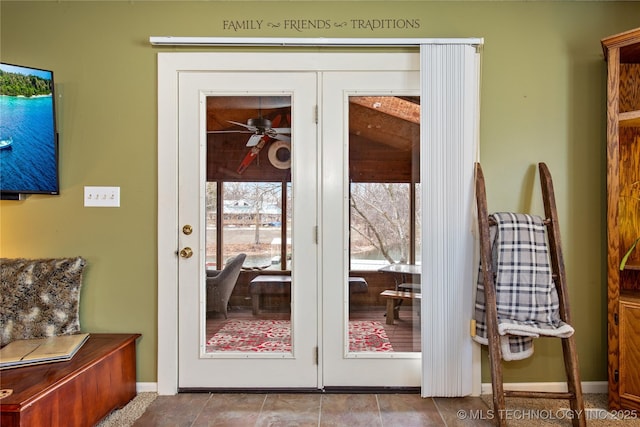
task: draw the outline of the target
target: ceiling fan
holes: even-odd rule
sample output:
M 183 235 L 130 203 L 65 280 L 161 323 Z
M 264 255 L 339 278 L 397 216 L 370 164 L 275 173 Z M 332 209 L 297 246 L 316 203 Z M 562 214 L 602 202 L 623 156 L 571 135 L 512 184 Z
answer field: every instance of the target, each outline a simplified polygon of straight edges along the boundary
M 207 133 L 243 133 L 252 134 L 249 139 L 246 145 L 248 147 L 256 147 L 265 136 L 272 139 L 290 142 L 290 138 L 291 128 L 287 127 L 277 127 L 281 120 L 281 115 L 277 115 L 273 121 L 262 117 L 248 119 L 246 124 L 234 121 L 228 120 L 228 122 L 245 128 L 245 130 L 231 130 L 209 131 Z
M 290 135 L 291 131 L 291 127 L 278 127 L 282 119 L 282 115 L 277 115 L 272 121 L 265 118 L 249 118 L 246 124 L 229 120 L 228 122 L 244 127 L 246 130 L 209 131 L 208 133 L 252 133 L 246 145 L 250 149 L 239 166 L 236 172 L 241 175 L 254 160 L 262 149 L 268 143 L 272 141 L 281 141 L 289 146 L 291 139 Z M 287 121 L 290 116 L 287 115 Z

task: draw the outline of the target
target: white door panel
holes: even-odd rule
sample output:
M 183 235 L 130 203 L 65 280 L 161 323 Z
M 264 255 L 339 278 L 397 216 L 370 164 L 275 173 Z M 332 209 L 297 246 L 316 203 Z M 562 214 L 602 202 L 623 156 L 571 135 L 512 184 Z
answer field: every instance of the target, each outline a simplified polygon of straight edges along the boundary
M 316 128 L 314 110 L 316 95 L 316 77 L 314 73 L 240 73 L 218 72 L 191 73 L 185 72 L 179 77 L 179 219 L 180 229 L 187 224 L 192 226 L 194 232 L 188 235 L 179 232 L 180 248 L 191 248 L 194 256 L 179 259 L 179 388 L 237 387 L 242 388 L 281 387 L 317 387 L 318 381 L 315 351 L 317 344 L 317 248 L 314 232 L 316 225 Z M 207 147 L 206 108 L 208 96 L 240 96 L 249 95 L 283 95 L 291 97 L 292 134 L 291 164 L 293 212 L 292 246 L 296 255 L 292 257 L 291 328 L 291 351 L 278 353 L 234 353 L 212 354 L 206 350 L 205 312 L 206 308 L 205 271 L 205 192 Z M 295 287 L 295 283 L 304 283 L 304 287 Z
M 350 315 L 348 278 L 350 269 L 349 260 L 349 229 L 350 225 L 349 204 L 349 142 L 350 134 L 349 125 L 350 97 L 419 96 L 419 71 L 380 72 L 370 71 L 366 72 L 340 72 L 322 73 L 322 98 L 321 113 L 323 139 L 322 144 L 323 183 L 321 196 L 322 204 L 322 252 L 323 302 L 324 312 L 322 325 L 323 335 L 322 357 L 324 386 L 419 387 L 421 380 L 421 355 L 420 351 L 408 352 L 353 352 L 349 350 L 348 329 Z M 383 305 L 377 315 L 382 324 L 386 324 Z M 403 317 L 413 307 L 405 305 L 402 309 Z M 415 331 L 419 336 L 419 327 Z M 378 125 L 372 122 L 371 127 Z

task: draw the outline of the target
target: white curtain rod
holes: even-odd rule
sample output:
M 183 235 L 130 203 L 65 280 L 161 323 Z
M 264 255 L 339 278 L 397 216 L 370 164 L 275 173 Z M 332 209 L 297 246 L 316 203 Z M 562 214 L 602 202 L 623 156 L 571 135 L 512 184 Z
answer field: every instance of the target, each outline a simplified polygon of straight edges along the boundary
M 155 46 L 355 46 L 418 46 L 426 44 L 446 44 L 483 45 L 483 38 L 270 38 L 260 37 L 254 38 L 232 37 L 183 37 L 161 36 L 150 36 L 150 43 Z

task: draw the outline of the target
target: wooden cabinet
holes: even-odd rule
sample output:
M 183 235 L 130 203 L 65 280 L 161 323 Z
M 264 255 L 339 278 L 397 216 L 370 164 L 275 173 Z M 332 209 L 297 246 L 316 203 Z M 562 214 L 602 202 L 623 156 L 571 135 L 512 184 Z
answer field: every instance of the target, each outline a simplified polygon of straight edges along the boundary
M 609 405 L 611 409 L 640 409 L 640 244 L 630 255 L 623 270 L 620 263 L 625 254 L 640 235 L 640 28 L 602 39 L 602 44 L 608 68 L 607 87 L 607 237 L 608 303 L 608 357 Z
M 621 342 L 620 348 L 619 379 L 619 395 L 621 399 L 629 400 L 637 403 L 640 393 L 640 298 L 622 298 L 620 302 L 620 315 L 619 330 L 620 336 L 625 338 Z
M 141 335 L 137 334 L 90 334 L 89 338 L 70 361 L 50 363 L 3 370 L 0 376 L 0 389 L 10 393 L 0 400 L 0 426 L 5 427 L 41 426 L 56 427 L 82 427 L 94 425 L 113 410 L 125 406 L 136 394 L 136 355 L 135 340 Z

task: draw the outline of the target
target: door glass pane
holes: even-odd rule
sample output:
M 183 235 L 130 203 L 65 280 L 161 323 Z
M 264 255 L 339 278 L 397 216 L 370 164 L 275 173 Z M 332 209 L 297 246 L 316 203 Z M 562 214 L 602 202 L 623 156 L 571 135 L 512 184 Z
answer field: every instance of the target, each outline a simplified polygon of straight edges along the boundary
M 246 258 L 243 264 L 244 268 L 254 268 L 259 270 L 272 269 L 280 269 L 280 248 L 282 215 L 282 184 L 275 182 L 223 182 L 223 193 L 224 202 L 222 208 L 223 219 L 222 248 L 223 260 L 231 257 L 238 253 L 246 253 Z
M 206 354 L 249 353 L 255 355 L 291 352 L 291 228 L 291 96 L 207 96 L 207 153 L 206 214 L 207 222 L 206 245 L 207 272 L 206 287 Z
M 419 126 L 420 108 L 419 97 L 381 96 L 350 96 L 349 101 L 350 256 L 350 265 L 348 289 L 345 293 L 349 299 L 348 352 L 378 353 L 383 352 L 420 352 L 420 318 L 421 278 L 419 234 L 420 224 L 419 181 L 420 177 L 419 162 Z

